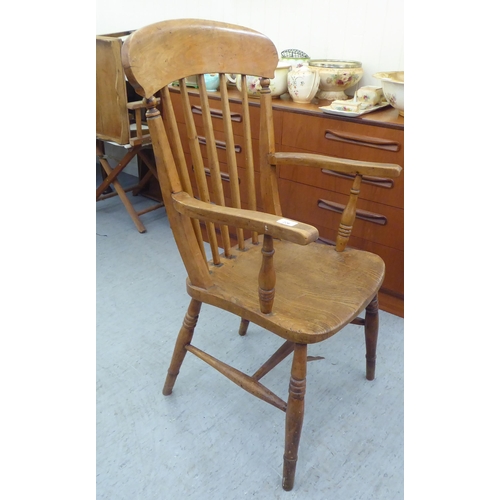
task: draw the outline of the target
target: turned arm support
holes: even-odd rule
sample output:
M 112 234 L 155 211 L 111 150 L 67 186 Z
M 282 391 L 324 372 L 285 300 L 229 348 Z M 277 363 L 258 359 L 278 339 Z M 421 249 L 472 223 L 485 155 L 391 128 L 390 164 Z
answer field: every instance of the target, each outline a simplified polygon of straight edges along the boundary
M 180 213 L 196 219 L 200 219 L 223 225 L 233 226 L 267 235 L 302 245 L 306 245 L 317 240 L 319 234 L 317 229 L 313 226 L 274 215 L 251 210 L 231 208 L 215 205 L 201 201 L 184 192 L 179 192 L 172 195 L 174 207 Z
M 309 153 L 281 152 L 276 152 L 269 155 L 269 160 L 272 165 L 289 165 L 304 166 L 329 170 L 350 174 L 375 176 L 380 177 L 397 178 L 400 174 L 402 167 L 396 164 L 379 163 L 339 158 L 332 157 L 324 155 Z
M 210 204 L 194 198 L 184 191 L 172 194 L 173 206 L 179 213 L 196 219 L 200 219 L 223 225 L 229 225 L 264 234 L 264 238 L 262 250 L 262 263 L 258 278 L 258 288 L 260 309 L 263 314 L 271 314 L 274 301 L 276 277 L 273 260 L 274 251 L 273 244 L 273 238 L 281 239 L 302 245 L 306 245 L 317 240 L 319 233 L 315 227 L 275 215 L 250 210 L 238 209 Z
M 402 170 L 401 166 L 394 164 L 379 163 L 347 159 L 331 157 L 319 154 L 305 153 L 300 153 L 276 152 L 269 155 L 269 160 L 272 165 L 289 165 L 304 166 L 329 170 L 353 175 L 354 179 L 350 192 L 348 203 L 343 211 L 338 230 L 335 249 L 341 253 L 346 247 L 350 237 L 356 216 L 356 207 L 361 185 L 363 175 L 370 176 L 394 178 L 399 176 Z

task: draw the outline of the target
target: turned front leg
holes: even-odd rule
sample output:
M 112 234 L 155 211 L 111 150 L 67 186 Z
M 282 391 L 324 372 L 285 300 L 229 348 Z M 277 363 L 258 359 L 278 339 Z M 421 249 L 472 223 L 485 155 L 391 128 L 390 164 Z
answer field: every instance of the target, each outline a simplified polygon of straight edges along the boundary
M 185 347 L 191 342 L 201 307 L 201 302 L 192 299 L 178 335 L 171 362 L 163 389 L 163 395 L 171 395 L 174 384 L 187 351 Z
M 289 395 L 286 413 L 286 423 L 285 446 L 283 469 L 283 481 L 282 485 L 284 490 L 289 491 L 293 488 L 294 482 L 297 459 L 304 414 L 304 402 L 306 383 L 307 345 L 295 344 L 289 388 Z
M 378 334 L 379 327 L 378 300 L 377 294 L 366 308 L 365 323 L 364 329 L 365 331 L 366 353 L 366 378 L 369 380 L 374 380 L 375 376 L 376 358 L 376 353 Z

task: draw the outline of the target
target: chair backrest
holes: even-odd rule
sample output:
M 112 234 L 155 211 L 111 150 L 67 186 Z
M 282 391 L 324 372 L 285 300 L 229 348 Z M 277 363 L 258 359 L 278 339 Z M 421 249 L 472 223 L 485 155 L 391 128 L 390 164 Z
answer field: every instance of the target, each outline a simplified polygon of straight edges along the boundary
M 183 192 L 203 201 L 236 208 L 261 209 L 280 216 L 275 172 L 267 160 L 268 154 L 274 152 L 271 94 L 268 86 L 278 63 L 278 53 L 273 43 L 261 33 L 242 27 L 219 22 L 188 19 L 159 22 L 136 31 L 125 41 L 122 51 L 122 59 L 127 77 L 137 93 L 147 99 L 147 115 L 162 192 L 172 230 L 192 284 L 208 288 L 211 283 L 203 241 L 203 235 L 208 240 L 211 250 L 210 258 L 215 266 L 221 262 L 220 249 L 225 257 L 232 258 L 233 254 L 231 239 L 237 243 L 239 250 L 244 250 L 246 237 L 257 243 L 257 233 L 233 229 L 224 224 L 201 223 L 182 214 L 173 207 L 172 195 Z M 226 74 L 242 74 L 242 89 L 246 88 L 246 74 L 265 78 L 259 107 L 250 110 L 247 93 L 242 91 L 239 102 L 230 99 L 226 83 Z M 220 80 L 220 110 L 212 114 L 203 74 L 218 73 Z M 197 74 L 199 89 L 194 96 L 188 87 L 186 79 Z M 175 91 L 180 93 L 181 106 L 173 105 L 170 86 L 174 82 L 178 85 Z M 252 141 L 252 128 L 260 130 L 259 145 Z

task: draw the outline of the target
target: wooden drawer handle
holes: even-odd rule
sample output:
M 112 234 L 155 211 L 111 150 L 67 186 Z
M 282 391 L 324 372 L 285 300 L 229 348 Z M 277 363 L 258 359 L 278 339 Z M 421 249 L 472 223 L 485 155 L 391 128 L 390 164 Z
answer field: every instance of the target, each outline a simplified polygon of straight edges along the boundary
M 364 183 L 384 188 L 390 189 L 394 187 L 394 183 L 393 179 L 387 178 L 378 177 L 370 176 L 363 176 L 362 181 Z M 350 174 L 342 173 L 330 170 L 322 169 L 322 173 L 327 175 L 331 175 L 346 179 L 353 180 L 355 176 Z
M 222 172 L 220 172 L 220 176 L 222 181 L 230 182 L 230 177 L 228 173 Z M 210 177 L 211 175 L 211 173 L 209 169 L 208 168 L 204 168 L 206 176 Z M 238 184 L 240 184 L 240 180 L 238 177 Z
M 223 115 L 222 110 L 210 108 L 210 114 L 212 117 L 222 119 Z M 237 122 L 242 122 L 242 115 L 231 111 L 230 116 L 232 121 Z M 193 114 L 197 114 L 200 115 L 202 114 L 202 110 L 201 106 L 192 105 L 191 109 Z
M 353 144 L 385 150 L 392 151 L 399 151 L 401 147 L 399 142 L 375 137 L 370 137 L 344 132 L 335 132 L 331 130 L 325 130 L 325 137 L 327 140 L 331 140 Z
M 225 150 L 227 149 L 226 144 L 225 142 L 217 140 L 215 140 L 216 148 Z M 198 136 L 198 140 L 200 144 L 205 145 L 207 144 L 206 139 L 206 138 L 202 136 Z M 234 149 L 236 153 L 241 153 L 242 149 L 240 145 L 235 145 Z
M 387 218 L 383 215 L 359 209 L 356 209 L 356 218 L 380 225 L 387 225 Z M 342 214 L 345 208 L 345 205 L 322 199 L 318 199 L 318 207 L 324 209 L 332 211 L 337 213 Z

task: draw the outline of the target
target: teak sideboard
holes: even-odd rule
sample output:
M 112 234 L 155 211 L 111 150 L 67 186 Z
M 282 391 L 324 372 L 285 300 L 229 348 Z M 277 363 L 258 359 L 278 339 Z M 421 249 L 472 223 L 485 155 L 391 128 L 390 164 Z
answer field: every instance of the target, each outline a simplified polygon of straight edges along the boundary
M 276 151 L 300 151 L 326 154 L 339 157 L 404 165 L 404 119 L 391 107 L 356 117 L 339 116 L 323 113 L 318 107 L 327 105 L 328 101 L 314 101 L 310 104 L 296 104 L 286 95 L 273 100 Z M 381 309 L 401 317 L 404 315 L 404 170 L 399 179 L 365 178 L 357 205 L 357 219 L 348 245 L 381 255 L 386 264 L 386 276 L 379 297 L 379 304 Z M 348 200 L 350 185 L 344 175 L 297 166 L 292 166 L 278 170 L 280 199 L 284 216 L 314 225 L 319 230 L 320 238 L 325 244 L 334 244 L 341 211 Z M 237 157 L 241 150 L 238 145 L 240 123 L 242 118 L 238 113 L 238 104 L 241 100 L 239 90 L 230 90 Z M 258 159 L 259 98 L 251 98 L 252 137 L 254 141 L 254 157 Z M 219 93 L 215 92 L 210 97 L 210 104 L 215 133 L 223 130 L 222 116 Z M 182 116 L 179 89 L 172 85 L 171 94 L 177 117 Z M 219 143 L 218 148 L 221 172 L 225 172 L 225 143 Z M 202 118 L 195 103 L 192 108 L 193 116 L 201 123 Z M 185 138 L 185 123 L 178 122 L 180 132 Z M 189 148 L 186 138 L 182 148 L 189 154 Z M 238 162 L 239 168 L 243 168 L 244 158 L 239 158 Z M 204 156 L 203 137 L 199 137 Z M 193 94 L 197 95 L 197 89 L 190 89 Z M 240 182 L 244 182 L 245 175 L 241 175 Z

